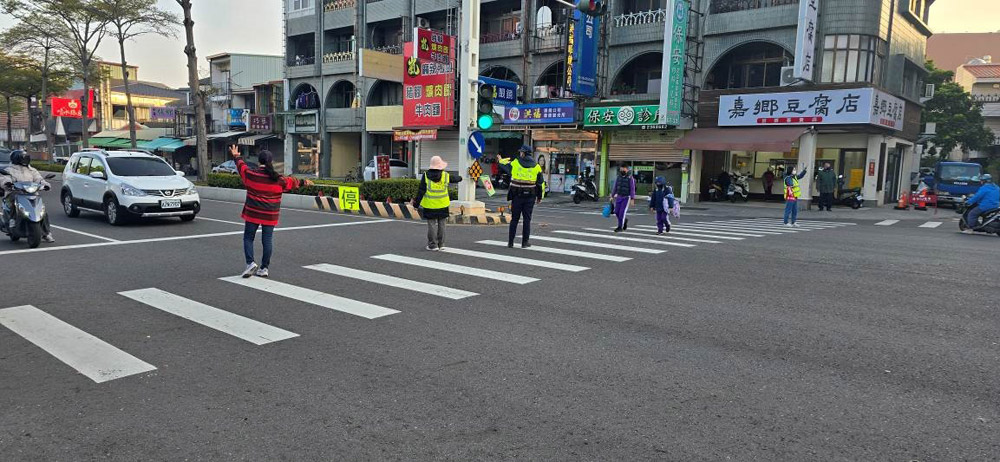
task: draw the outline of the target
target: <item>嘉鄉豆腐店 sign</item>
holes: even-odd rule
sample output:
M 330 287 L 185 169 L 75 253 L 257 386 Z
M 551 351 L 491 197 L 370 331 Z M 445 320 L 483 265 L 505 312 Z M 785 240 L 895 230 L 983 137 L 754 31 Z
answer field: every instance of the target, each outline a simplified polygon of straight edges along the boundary
M 874 125 L 902 131 L 906 104 L 903 100 L 873 88 L 822 90 L 785 93 L 726 95 L 720 97 L 718 126 L 769 126 L 792 125 L 844 125 L 855 124 Z

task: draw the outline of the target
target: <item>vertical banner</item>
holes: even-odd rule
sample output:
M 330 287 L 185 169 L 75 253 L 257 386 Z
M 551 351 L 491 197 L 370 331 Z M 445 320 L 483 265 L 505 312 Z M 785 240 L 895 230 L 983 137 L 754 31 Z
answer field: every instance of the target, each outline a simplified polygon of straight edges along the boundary
M 819 0 L 800 0 L 795 57 L 794 77 L 811 82 L 814 80 L 814 66 L 816 45 L 815 41 L 819 6 Z
M 662 70 L 665 75 L 661 75 L 659 124 L 677 126 L 680 122 L 684 93 L 684 74 L 686 58 L 686 45 L 688 32 L 689 6 L 687 0 L 667 0 L 666 16 L 664 34 Z
M 575 94 L 589 96 L 594 96 L 596 92 L 596 78 L 598 54 L 598 35 L 599 17 L 584 15 L 580 10 L 574 10 L 574 18 L 569 22 L 566 67 L 566 87 Z
M 413 46 L 404 46 L 404 78 L 403 125 L 409 127 L 454 126 L 454 111 L 455 37 L 425 29 L 415 29 Z

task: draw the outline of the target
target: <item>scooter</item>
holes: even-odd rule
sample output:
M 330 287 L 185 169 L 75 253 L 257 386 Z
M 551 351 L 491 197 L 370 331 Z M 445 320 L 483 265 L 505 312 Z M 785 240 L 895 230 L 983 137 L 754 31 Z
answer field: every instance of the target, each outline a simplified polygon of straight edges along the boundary
M 985 212 L 980 215 L 981 224 L 977 227 L 970 226 L 968 219 L 968 214 L 972 207 L 965 203 L 964 195 L 961 204 L 956 204 L 956 212 L 961 213 L 962 216 L 959 222 L 959 230 L 964 231 L 971 228 L 975 232 L 982 232 L 988 234 L 996 234 L 1000 237 L 1000 209 L 994 209 Z
M 838 183 L 840 187 L 840 190 L 834 202 L 841 205 L 849 206 L 853 209 L 858 209 L 864 206 L 864 200 L 861 192 L 861 188 L 843 189 L 845 183 L 843 175 L 839 175 L 838 179 Z
M 749 183 L 746 175 L 739 174 L 741 175 L 734 175 L 735 179 L 730 185 L 727 194 L 730 202 L 735 202 L 737 198 L 741 198 L 745 202 L 747 202 L 749 197 Z
M 46 209 L 42 199 L 38 193 L 42 187 L 40 183 L 24 182 L 15 182 L 5 193 L 11 197 L 5 197 L 1 200 L 2 204 L 2 214 L 0 214 L 0 231 L 8 236 L 12 242 L 16 242 L 26 237 L 30 248 L 37 248 L 40 244 L 42 237 L 42 229 L 41 225 L 46 215 Z M 44 178 L 49 179 L 54 178 L 55 174 L 49 174 Z M 6 170 L 0 169 L 0 174 L 7 174 Z
M 717 180 L 713 179 L 709 183 L 708 192 L 709 200 L 713 202 L 717 202 L 722 199 L 723 192 L 721 187 Z
M 581 181 L 572 186 L 571 194 L 573 197 L 573 202 L 576 204 L 580 204 L 584 199 L 594 201 L 598 201 L 598 192 L 592 176 L 587 176 Z

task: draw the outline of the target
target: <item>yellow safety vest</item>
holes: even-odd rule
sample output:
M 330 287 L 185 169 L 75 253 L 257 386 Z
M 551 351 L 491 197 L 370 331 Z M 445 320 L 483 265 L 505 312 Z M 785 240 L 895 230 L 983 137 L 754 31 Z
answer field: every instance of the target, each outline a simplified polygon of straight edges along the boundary
M 792 181 L 792 186 L 790 187 L 786 185 L 785 188 L 785 198 L 786 200 L 792 197 L 795 199 L 801 198 L 801 193 L 799 181 L 795 176 L 791 177 Z M 791 196 L 789 193 L 789 189 L 791 189 Z
M 419 205 L 425 209 L 441 209 L 450 207 L 450 197 L 448 187 L 450 183 L 449 173 L 443 171 L 441 178 L 438 182 L 432 182 L 425 172 L 424 179 L 426 186 L 426 191 Z
M 541 173 L 541 167 L 537 164 L 531 168 L 526 168 L 521 165 L 518 159 L 515 159 L 511 164 L 511 186 L 522 188 L 535 188 L 538 174 Z

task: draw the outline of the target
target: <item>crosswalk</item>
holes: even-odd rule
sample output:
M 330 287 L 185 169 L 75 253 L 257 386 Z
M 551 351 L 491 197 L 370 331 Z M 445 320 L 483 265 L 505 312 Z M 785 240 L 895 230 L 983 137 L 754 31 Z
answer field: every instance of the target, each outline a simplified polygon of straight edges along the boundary
M 916 226 L 917 228 L 928 229 L 935 229 L 940 227 L 945 224 L 946 221 L 935 220 L 933 221 L 926 221 Z M 888 219 L 874 223 L 875 226 L 886 227 L 893 226 L 904 222 L 902 220 L 894 219 Z M 908 221 L 908 224 L 902 224 L 901 226 L 913 226 L 911 225 L 917 221 Z M 950 221 L 958 221 L 958 219 L 956 218 Z
M 608 229 L 592 228 L 551 230 L 532 236 L 532 247 L 507 251 L 505 241 L 480 240 L 463 247 L 448 247 L 439 252 L 379 253 L 354 266 L 331 263 L 315 263 L 301 267 L 316 275 L 328 278 L 319 289 L 285 279 L 231 276 L 221 277 L 210 283 L 247 290 L 256 299 L 271 298 L 289 300 L 293 308 L 285 313 L 319 307 L 331 316 L 347 316 L 373 321 L 420 308 L 409 297 L 423 295 L 451 301 L 467 300 L 479 296 L 479 288 L 491 284 L 507 287 L 538 283 L 548 276 L 559 274 L 577 274 L 593 270 L 596 264 L 618 264 L 671 252 L 681 252 L 702 246 L 735 245 L 750 239 L 783 238 L 801 233 L 846 228 L 854 224 L 823 221 L 800 221 L 800 227 L 787 228 L 778 219 L 735 219 L 720 221 L 699 221 L 674 225 L 668 235 L 657 235 L 655 226 L 636 224 L 620 234 Z M 0 324 L 80 374 L 98 383 L 155 371 L 157 360 L 166 363 L 170 358 L 139 358 L 46 312 L 43 307 L 18 306 L 0 309 Z M 197 300 L 199 294 L 173 293 L 154 286 L 116 292 L 132 310 L 154 310 L 189 322 L 201 329 L 215 331 L 260 347 L 301 338 L 299 333 L 233 312 L 238 306 L 216 306 Z M 336 294 L 339 281 L 361 281 L 374 292 L 398 295 L 398 307 L 381 306 L 365 300 L 367 293 L 355 299 Z M 404 268 L 420 268 L 419 274 L 446 273 L 452 282 L 445 285 L 389 274 Z M 379 271 L 376 262 L 392 263 L 391 270 Z M 117 338 L 114 333 L 102 332 L 106 338 Z M 499 269 L 486 268 L 495 263 Z

